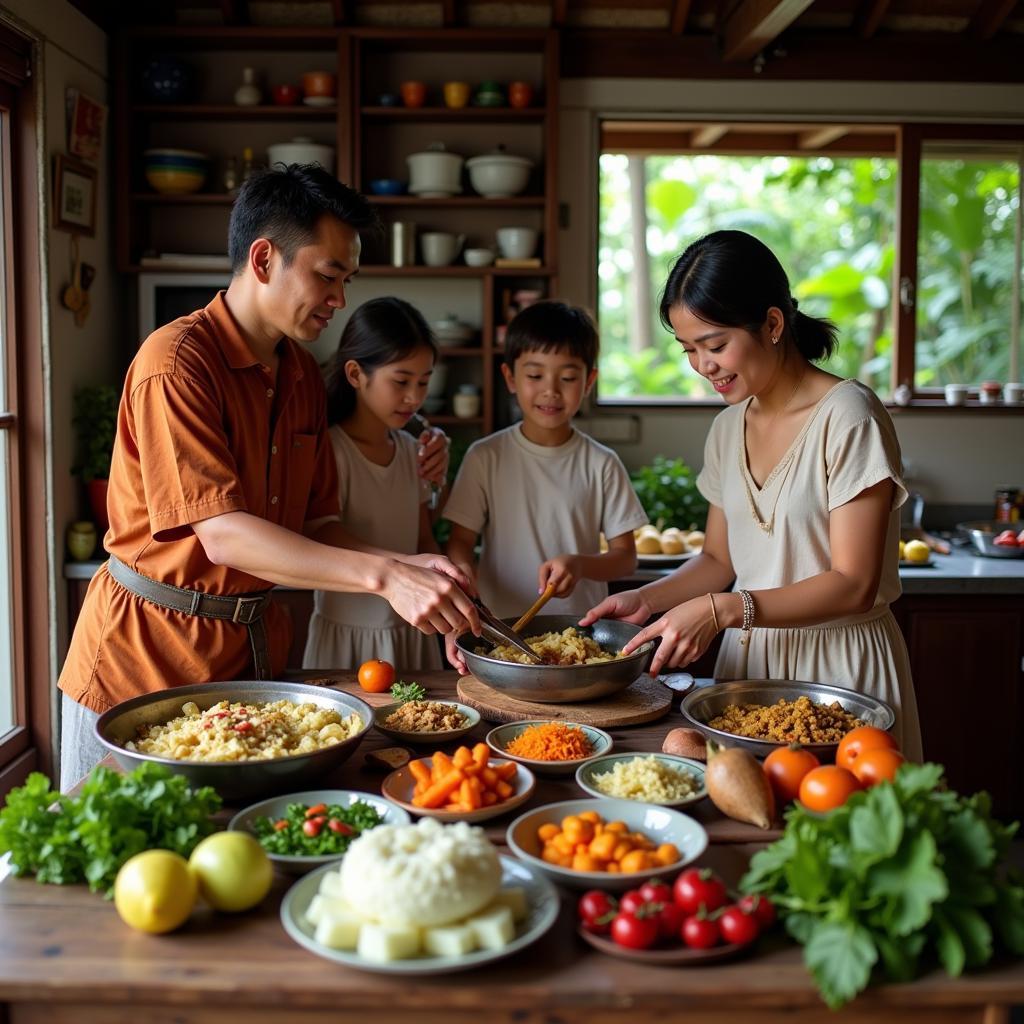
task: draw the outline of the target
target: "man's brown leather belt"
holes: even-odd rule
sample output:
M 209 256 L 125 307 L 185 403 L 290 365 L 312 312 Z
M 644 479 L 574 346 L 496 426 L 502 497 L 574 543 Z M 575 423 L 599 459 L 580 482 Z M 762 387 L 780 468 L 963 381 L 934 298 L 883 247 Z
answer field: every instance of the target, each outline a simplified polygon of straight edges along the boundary
M 271 600 L 271 590 L 235 595 L 216 595 L 182 588 L 154 580 L 131 569 L 112 554 L 108 561 L 108 572 L 114 580 L 130 592 L 154 604 L 187 614 L 239 623 L 247 628 L 254 659 L 256 679 L 269 679 L 271 675 L 270 659 L 265 625 L 262 618 Z

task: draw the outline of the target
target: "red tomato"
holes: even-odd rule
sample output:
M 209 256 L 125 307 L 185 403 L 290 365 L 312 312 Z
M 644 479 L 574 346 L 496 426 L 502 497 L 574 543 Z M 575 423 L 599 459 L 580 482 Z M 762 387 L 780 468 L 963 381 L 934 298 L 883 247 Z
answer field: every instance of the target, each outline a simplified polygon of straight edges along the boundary
M 1018 546 L 1024 547 L 1024 529 L 1017 536 L 1017 542 Z
M 696 914 L 702 905 L 709 914 L 727 903 L 727 892 L 723 883 L 713 873 L 710 869 L 698 869 L 694 868 L 683 872 L 676 880 L 674 886 L 674 896 L 676 904 L 688 915 Z
M 763 766 L 777 800 L 782 805 L 797 799 L 801 781 L 806 774 L 821 763 L 813 753 L 795 744 L 785 747 L 780 747 L 772 751 L 765 760 Z
M 620 897 L 619 904 L 619 908 L 621 912 L 629 914 L 634 914 L 639 910 L 644 907 L 647 902 L 638 890 L 629 890 Z
M 856 759 L 867 750 L 883 748 L 897 749 L 897 744 L 891 735 L 883 730 L 870 726 L 862 726 L 852 730 L 843 737 L 837 749 L 835 764 L 839 767 L 852 771 Z
M 685 945 L 690 948 L 697 949 L 709 949 L 717 945 L 720 940 L 720 930 L 717 921 L 706 917 L 690 916 L 684 920 L 682 928 L 682 938 Z
M 757 894 L 742 896 L 737 905 L 743 911 L 753 915 L 762 929 L 770 928 L 775 923 L 777 914 L 775 907 L 768 897 Z
M 726 942 L 744 945 L 752 943 L 757 937 L 759 933 L 759 927 L 756 918 L 751 914 L 746 912 L 737 906 L 731 906 L 725 909 L 718 920 L 719 927 L 723 938 Z
M 671 887 L 667 884 L 659 879 L 655 879 L 642 884 L 638 891 L 644 901 L 650 903 L 667 903 L 672 902 L 673 896 Z
M 617 911 L 617 904 L 614 898 L 601 890 L 590 890 L 583 894 L 578 905 L 578 915 L 585 929 L 596 934 L 608 934 L 612 920 Z
M 374 659 L 364 662 L 358 669 L 358 683 L 365 691 L 373 693 L 381 693 L 388 690 L 395 680 L 395 668 L 388 662 Z
M 800 784 L 799 800 L 808 809 L 817 812 L 827 812 L 844 804 L 850 795 L 859 789 L 860 785 L 855 775 L 847 769 L 833 765 L 822 765 L 808 773 Z
M 661 908 L 652 915 L 658 924 L 659 938 L 663 940 L 671 940 L 679 937 L 685 914 L 675 903 L 670 900 L 655 905 Z
M 993 541 L 994 545 L 1007 546 L 1017 546 L 1019 540 L 1012 530 L 1008 529 L 998 534 Z
M 853 771 L 861 785 L 865 787 L 870 787 L 884 780 L 892 781 L 898 769 L 905 759 L 898 751 L 884 748 L 864 752 L 857 760 L 854 765 Z
M 330 818 L 327 822 L 328 828 L 334 833 L 345 836 L 350 836 L 356 833 L 353 827 L 344 822 L 334 818 Z
M 611 923 L 611 937 L 618 944 L 624 947 L 634 949 L 647 949 L 654 945 L 658 938 L 658 923 L 654 917 L 637 917 L 631 914 L 620 912 Z

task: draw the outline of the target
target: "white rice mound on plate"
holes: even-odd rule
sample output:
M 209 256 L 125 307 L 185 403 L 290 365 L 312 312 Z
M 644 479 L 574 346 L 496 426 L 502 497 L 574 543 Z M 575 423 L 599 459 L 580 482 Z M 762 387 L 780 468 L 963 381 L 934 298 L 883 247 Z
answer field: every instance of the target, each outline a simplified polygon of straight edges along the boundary
M 412 825 L 383 825 L 362 834 L 350 846 L 340 868 L 341 897 L 362 917 L 385 924 L 421 927 L 441 926 L 465 918 L 491 903 L 500 888 L 502 871 L 497 851 L 480 828 L 462 822 L 446 825 L 425 817 Z

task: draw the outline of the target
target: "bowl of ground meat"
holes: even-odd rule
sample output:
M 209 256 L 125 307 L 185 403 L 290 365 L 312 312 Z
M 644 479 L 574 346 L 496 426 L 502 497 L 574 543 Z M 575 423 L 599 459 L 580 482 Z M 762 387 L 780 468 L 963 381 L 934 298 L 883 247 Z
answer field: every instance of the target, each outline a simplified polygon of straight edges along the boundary
M 149 693 L 124 701 L 101 715 L 96 724 L 96 734 L 122 767 L 129 770 L 146 761 L 154 761 L 187 778 L 193 786 L 212 785 L 226 801 L 261 797 L 296 790 L 321 778 L 350 757 L 374 722 L 372 709 L 357 697 L 324 687 L 277 681 L 238 681 L 185 686 Z
M 379 731 L 399 741 L 415 744 L 429 744 L 436 745 L 460 739 L 472 730 L 480 721 L 480 714 L 475 709 L 460 703 L 423 700 L 391 703 L 374 709 L 374 724 Z
M 515 699 L 545 703 L 572 703 L 598 699 L 626 689 L 646 671 L 654 650 L 654 641 L 644 644 L 626 657 L 620 651 L 642 628 L 626 622 L 602 619 L 584 628 L 578 626 L 579 617 L 568 615 L 536 616 L 523 632 L 523 639 L 543 660 L 541 664 L 533 663 L 509 645 L 495 646 L 486 639 L 466 633 L 458 638 L 457 646 L 463 654 L 470 672 L 481 682 Z M 512 625 L 516 619 L 502 620 Z
M 823 762 L 833 761 L 839 742 L 846 733 L 863 724 L 889 730 L 895 724 L 895 715 L 891 707 L 880 699 L 843 687 L 813 682 L 782 680 L 741 680 L 696 687 L 683 698 L 680 707 L 681 715 L 706 735 L 724 746 L 739 746 L 759 757 L 765 757 L 778 747 L 796 743 L 811 751 Z

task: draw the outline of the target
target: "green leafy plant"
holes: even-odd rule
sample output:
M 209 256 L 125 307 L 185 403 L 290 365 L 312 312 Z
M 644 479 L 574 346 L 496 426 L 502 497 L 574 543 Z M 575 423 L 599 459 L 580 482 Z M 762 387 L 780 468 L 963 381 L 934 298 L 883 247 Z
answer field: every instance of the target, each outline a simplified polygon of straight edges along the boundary
M 105 479 L 109 477 L 111 458 L 116 434 L 119 391 L 111 385 L 80 387 L 75 392 L 73 402 L 73 426 L 77 436 L 78 456 L 71 470 L 86 482 L 96 479 Z
M 211 786 L 193 790 L 185 777 L 156 764 L 146 763 L 126 775 L 105 767 L 96 767 L 75 798 L 52 791 L 50 781 L 43 773 L 31 773 L 23 786 L 11 790 L 0 816 L 0 854 L 11 852 L 11 867 L 16 875 L 34 874 L 40 883 L 71 884 L 86 882 L 93 891 L 111 892 L 119 867 L 132 856 L 147 849 L 160 848 L 188 856 L 200 840 L 216 830 L 211 815 L 221 807 L 221 799 Z
M 425 699 L 426 693 L 426 689 L 420 684 L 415 682 L 409 683 L 400 681 L 393 684 L 389 691 L 396 701 L 403 703 Z
M 651 465 L 642 467 L 633 474 L 631 479 L 637 495 L 651 522 L 661 528 L 673 526 L 683 529 L 704 529 L 709 505 L 697 489 L 695 472 L 682 459 L 670 459 L 658 455 Z
M 819 818 L 796 805 L 787 814 L 783 838 L 755 855 L 740 885 L 745 892 L 767 894 L 777 906 L 790 934 L 804 946 L 804 959 L 829 1007 L 838 1008 L 867 986 L 874 970 L 895 982 L 912 979 L 924 963 L 937 959 L 952 977 L 992 959 L 997 939 L 1016 955 L 1024 955 L 1024 878 L 1005 863 L 1016 824 L 1007 827 L 991 818 L 989 796 L 983 792 L 965 798 L 940 786 L 944 769 L 936 764 L 903 764 L 893 779 L 852 795 L 844 805 Z

